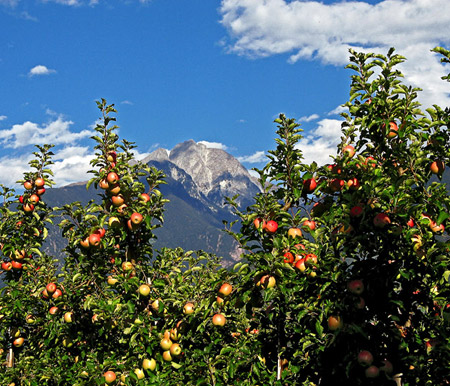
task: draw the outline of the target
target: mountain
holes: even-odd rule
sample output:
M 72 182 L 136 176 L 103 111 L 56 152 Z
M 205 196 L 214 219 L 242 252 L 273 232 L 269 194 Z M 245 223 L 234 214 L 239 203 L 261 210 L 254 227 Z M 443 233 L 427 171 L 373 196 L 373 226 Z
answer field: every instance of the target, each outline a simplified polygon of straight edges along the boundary
M 160 192 L 171 201 L 165 205 L 164 226 L 155 231 L 157 238 L 154 248 L 171 247 L 181 247 L 187 250 L 202 250 L 223 256 L 223 266 L 230 266 L 239 258 L 240 252 L 236 242 L 224 232 L 222 220 L 232 221 L 236 219 L 225 205 L 225 197 L 239 194 L 238 202 L 241 208 L 253 204 L 253 198 L 260 190 L 255 180 L 235 157 L 220 149 L 208 148 L 203 144 L 190 140 L 177 145 L 170 151 L 163 149 L 157 149 L 142 161 L 163 171 L 166 175 L 166 184 L 160 186 Z M 45 200 L 51 206 L 60 206 L 75 201 L 85 204 L 92 199 L 100 200 L 99 192 L 91 188 L 87 191 L 83 182 L 59 188 L 47 189 Z M 59 229 L 52 228 L 46 247 L 48 252 L 56 256 L 65 244 L 59 233 Z

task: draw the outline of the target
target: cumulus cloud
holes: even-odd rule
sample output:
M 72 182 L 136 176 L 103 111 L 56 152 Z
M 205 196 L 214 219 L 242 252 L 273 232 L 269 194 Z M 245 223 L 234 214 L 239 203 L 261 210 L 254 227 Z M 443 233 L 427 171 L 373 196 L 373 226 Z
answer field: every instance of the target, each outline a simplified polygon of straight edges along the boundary
M 29 75 L 30 77 L 35 76 L 44 75 L 48 75 L 52 73 L 56 73 L 56 71 L 52 69 L 50 69 L 43 65 L 38 65 L 29 70 Z
M 208 148 L 212 148 L 224 150 L 224 151 L 228 150 L 228 147 L 225 145 L 221 143 L 216 142 L 202 141 L 198 141 L 199 144 L 203 144 L 204 145 Z
M 254 154 L 246 156 L 243 156 L 237 157 L 238 161 L 242 163 L 257 163 L 266 162 L 267 160 L 266 156 L 264 151 L 256 151 Z
M 348 108 L 342 105 L 341 104 L 327 114 L 329 115 L 339 115 L 344 112 L 348 112 Z
M 0 121 L 7 119 L 7 116 L 5 115 L 0 115 Z
M 47 143 L 51 143 L 55 145 L 64 144 L 69 144 L 84 138 L 89 137 L 93 134 L 90 130 L 84 130 L 78 133 L 72 132 L 68 129 L 74 122 L 64 120 L 60 115 L 57 119 L 41 126 L 35 123 L 28 121 L 22 124 L 14 124 L 11 129 L 0 130 L 0 144 L 8 148 L 17 148 L 29 145 L 42 145 Z
M 330 155 L 335 155 L 341 132 L 341 121 L 333 119 L 324 119 L 318 122 L 318 126 L 307 134 L 301 139 L 297 145 L 297 148 L 302 151 L 305 163 L 311 163 L 314 161 L 319 165 L 323 165 L 331 161 Z
M 230 39 L 226 47 L 231 52 L 252 57 L 265 57 L 277 54 L 288 54 L 290 64 L 302 60 L 318 60 L 323 63 L 341 66 L 348 62 L 348 48 L 385 54 L 390 46 L 395 46 L 398 53 L 407 57 L 408 61 L 400 67 L 406 78 L 407 82 L 424 89 L 420 99 L 426 106 L 435 103 L 445 106 L 450 104 L 450 98 L 446 84 L 439 79 L 450 71 L 440 64 L 436 55 L 430 53 L 430 49 L 437 45 L 449 45 L 450 0 L 383 0 L 376 4 L 370 4 L 365 1 L 341 1 L 330 4 L 315 1 L 299 0 L 222 0 L 220 11 L 222 16 L 221 23 L 227 29 Z
M 299 119 L 300 122 L 309 122 L 315 120 L 316 120 L 320 117 L 319 116 L 318 114 L 313 114 L 309 116 L 304 116 L 300 118 Z

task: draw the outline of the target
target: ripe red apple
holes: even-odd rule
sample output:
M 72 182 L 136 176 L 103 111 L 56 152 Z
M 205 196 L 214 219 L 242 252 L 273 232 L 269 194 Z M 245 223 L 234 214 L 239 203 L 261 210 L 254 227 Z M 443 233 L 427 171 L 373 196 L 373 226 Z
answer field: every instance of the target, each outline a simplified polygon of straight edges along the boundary
M 316 180 L 314 178 L 310 178 L 303 181 L 303 187 L 306 193 L 313 193 L 317 186 Z
M 414 227 L 415 223 L 414 225 L 414 220 L 411 218 L 410 218 L 407 223 L 408 226 L 410 227 Z
M 375 378 L 379 376 L 379 368 L 373 365 L 371 366 L 370 366 L 365 370 L 365 374 L 367 378 Z
M 150 287 L 146 284 L 142 284 L 141 286 L 140 284 L 139 290 L 138 288 L 140 294 L 143 296 L 149 296 L 150 292 Z
M 1 266 L 4 271 L 10 271 L 12 268 L 12 263 L 8 261 L 9 262 L 3 261 Z
M 302 237 L 302 232 L 300 228 L 293 227 L 288 230 L 288 237 L 294 238 L 295 239 L 297 237 Z
M 303 272 L 307 269 L 306 268 L 305 258 L 300 258 L 300 259 L 296 261 L 294 267 L 302 272 Z
M 112 185 L 117 184 L 119 180 L 119 176 L 114 172 L 110 172 L 107 176 L 107 182 Z
M 45 180 L 42 178 L 41 177 L 37 178 L 34 182 L 34 185 L 39 188 L 42 188 L 45 184 Z
M 54 315 L 59 311 L 58 307 L 54 306 L 49 309 L 49 313 L 52 315 Z
M 110 185 L 109 184 L 109 188 L 107 190 L 108 194 L 112 196 L 118 195 L 120 193 L 121 189 L 120 184 L 116 183 L 118 184 Z
M 351 178 L 347 181 L 347 186 L 352 190 L 358 190 L 360 187 L 361 186 L 359 180 L 355 177 Z
M 383 365 L 379 367 L 379 370 L 384 372 L 389 375 L 393 373 L 393 366 L 391 362 L 389 360 L 385 359 L 382 361 Z
M 373 222 L 374 226 L 378 228 L 383 228 L 391 223 L 391 221 L 387 214 L 383 213 L 379 213 L 374 217 Z
M 32 204 L 37 204 L 39 201 L 40 200 L 38 195 L 34 194 L 32 194 L 29 198 L 29 202 Z
M 357 359 L 359 364 L 366 367 L 372 365 L 374 359 L 372 353 L 366 350 L 363 350 L 359 352 Z
M 339 178 L 335 178 L 330 181 L 329 185 L 332 191 L 337 192 L 342 190 L 345 185 L 345 181 Z
M 364 284 L 362 280 L 357 279 L 349 282 L 347 285 L 348 290 L 352 293 L 356 295 L 361 295 L 364 290 Z
M 349 158 L 352 158 L 354 156 L 355 152 L 355 150 L 353 146 L 351 145 L 346 145 L 342 150 L 343 154 Z
M 444 162 L 440 160 L 436 160 L 430 164 L 430 171 L 434 174 L 441 174 L 444 172 L 445 168 L 445 164 Z
M 19 201 L 22 205 L 24 202 L 24 198 L 22 194 L 20 197 L 19 195 Z
M 278 223 L 277 222 L 273 220 L 269 220 L 266 224 L 265 229 L 269 234 L 273 234 L 277 231 L 278 227 Z
M 56 290 L 57 289 L 57 285 L 54 283 L 52 282 L 47 284 L 46 289 L 49 294 L 53 294 Z
M 305 264 L 308 265 L 316 265 L 318 263 L 318 259 L 316 255 L 312 253 L 308 253 L 310 254 L 306 254 L 304 260 L 305 258 Z
M 30 203 L 25 203 L 23 206 L 23 210 L 28 213 L 32 212 L 34 209 L 34 205 Z
M 122 263 L 122 270 L 125 271 L 131 271 L 133 268 L 133 264 L 131 262 L 127 261 L 126 261 Z
M 99 181 L 99 187 L 104 190 L 108 189 L 109 188 L 109 184 L 107 180 L 105 179 L 103 179 Z
M 226 317 L 221 314 L 215 314 L 212 319 L 212 323 L 217 326 L 224 326 L 226 322 Z
M 119 207 L 124 204 L 125 200 L 123 196 L 124 195 L 119 194 L 111 197 L 112 204 L 116 207 Z
M 13 341 L 13 345 L 16 347 L 20 347 L 22 346 L 24 342 L 24 338 L 23 337 L 19 337 L 17 338 Z
M 107 231 L 103 228 L 99 228 L 95 230 L 93 234 L 98 234 L 100 238 L 103 238 L 105 236 L 106 232 Z
M 52 296 L 53 299 L 56 299 L 60 297 L 61 295 L 62 297 L 62 291 L 60 289 L 56 289 Z
M 115 382 L 116 378 L 116 374 L 112 371 L 110 370 L 104 373 L 105 382 L 109 384 Z
M 313 220 L 305 220 L 302 225 L 308 231 L 309 228 L 309 231 L 314 231 L 316 228 L 316 222 Z
M 343 326 L 343 321 L 341 317 L 339 316 L 330 316 L 328 319 L 328 326 L 330 330 L 335 331 L 342 328 Z
M 361 216 L 363 212 L 363 208 L 361 206 L 357 205 L 350 209 L 350 216 L 353 217 L 357 217 Z
M 144 370 L 148 370 L 153 371 L 155 370 L 157 365 L 156 360 L 152 358 L 153 359 L 147 359 L 147 358 L 143 360 L 142 366 Z
M 284 258 L 284 263 L 291 264 L 294 262 L 294 255 L 290 252 L 285 252 L 283 256 Z
M 87 237 L 85 238 L 81 240 L 80 239 L 80 243 L 81 247 L 85 248 L 89 248 L 90 246 L 89 237 Z
M 225 297 L 229 296 L 231 294 L 232 290 L 232 285 L 231 285 L 228 283 L 223 283 L 220 288 L 218 292 Z
M 431 221 L 429 226 L 430 226 L 431 231 L 434 233 L 439 233 L 444 232 L 445 228 L 443 224 L 437 225 L 438 224 L 434 221 Z
M 17 261 L 13 260 L 11 263 L 13 269 L 21 269 L 23 268 L 23 264 Z
M 259 229 L 262 224 L 262 229 L 264 229 L 266 224 L 265 220 L 261 219 L 263 218 L 258 217 L 253 220 L 253 225 L 254 223 L 255 228 Z
M 185 304 L 183 310 L 184 314 L 189 315 L 194 313 L 194 307 L 195 307 L 193 303 L 189 302 Z
M 26 181 L 24 184 L 24 188 L 27 190 L 31 190 L 33 187 L 33 183 L 30 181 Z
M 149 202 L 151 200 L 150 196 L 146 193 L 141 193 L 143 194 L 140 194 L 139 198 L 140 202 L 145 203 Z
M 390 122 L 389 125 L 389 131 L 387 135 L 387 138 L 391 139 L 396 137 L 398 133 L 398 127 L 396 123 L 394 122 Z
M 40 188 L 36 189 L 36 193 L 38 196 L 42 196 L 46 191 L 46 189 L 42 187 L 43 188 Z
M 131 215 L 130 219 L 133 224 L 137 225 L 141 224 L 143 220 L 143 216 L 139 213 L 135 212 Z
M 101 238 L 99 234 L 98 233 L 94 233 L 89 236 L 89 242 L 90 246 L 94 247 L 98 247 L 101 243 Z
M 370 166 L 374 168 L 376 167 L 376 162 L 374 158 L 375 157 L 369 156 L 367 158 L 366 156 L 365 164 L 366 166 Z

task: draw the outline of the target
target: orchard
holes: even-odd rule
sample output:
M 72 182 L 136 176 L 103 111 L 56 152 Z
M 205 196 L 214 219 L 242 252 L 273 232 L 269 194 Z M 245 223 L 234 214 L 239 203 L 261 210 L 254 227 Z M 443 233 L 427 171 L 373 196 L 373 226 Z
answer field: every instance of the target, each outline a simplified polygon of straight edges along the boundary
M 447 228 L 450 215 L 450 202 L 445 184 L 439 182 L 450 161 L 449 110 L 434 106 L 423 112 L 417 100 L 419 90 L 403 84 L 396 66 L 405 60 L 391 49 L 386 56 L 351 52 L 349 68 L 354 71 L 338 151 L 330 165 L 304 164 L 300 146 L 301 130 L 295 120 L 281 115 L 276 119 L 276 149 L 269 151 L 268 164 L 258 172 L 262 190 L 249 208 L 240 209 L 232 197 L 227 201 L 237 218 L 224 229 L 244 250 L 241 261 L 230 271 L 221 267 L 219 258 L 201 251 L 153 248 L 154 230 L 163 225 L 165 200 L 158 188 L 165 180 L 162 172 L 132 159 L 133 143 L 117 138 L 114 107 L 103 100 L 97 102 L 102 119 L 95 129 L 95 153 L 88 187 L 95 187 L 102 200 L 82 206 L 78 201 L 55 209 L 45 205 L 45 189 L 52 187 L 52 145 L 39 146 L 22 181 L 23 195 L 2 186 L 3 204 L 0 208 L 1 277 L 4 283 L 0 300 L 0 379 L 2 385 L 331 385 L 450 385 L 450 258 Z M 62 267 L 43 251 L 49 225 L 57 220 L 67 243 Z M 450 62 L 450 52 L 436 47 L 445 62 Z

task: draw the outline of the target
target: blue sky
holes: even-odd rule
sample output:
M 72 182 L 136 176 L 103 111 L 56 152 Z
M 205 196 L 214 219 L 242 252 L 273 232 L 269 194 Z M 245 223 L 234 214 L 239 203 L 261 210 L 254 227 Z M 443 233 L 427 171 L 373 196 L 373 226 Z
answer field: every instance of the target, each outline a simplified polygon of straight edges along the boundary
M 140 157 L 159 147 L 170 149 L 178 143 L 190 139 L 223 148 L 241 160 L 247 168 L 262 167 L 265 152 L 274 147 L 274 118 L 282 112 L 301 121 L 306 136 L 301 145 L 307 161 L 327 162 L 326 154 L 334 154 L 339 135 L 339 105 L 347 100 L 351 72 L 345 69 L 349 47 L 385 53 L 391 45 L 409 59 L 402 68 L 407 82 L 425 89 L 420 98 L 424 104 L 450 105 L 449 84 L 439 80 L 448 70 L 428 51 L 438 44 L 450 48 L 450 2 L 446 0 L 313 1 L 281 0 L 0 0 L 0 183 L 11 185 L 22 176 L 35 143 L 55 143 L 55 178 L 58 185 L 84 180 L 92 152 L 92 128 L 98 116 L 95 100 L 103 97 L 117 106 L 121 137 L 137 143 Z

